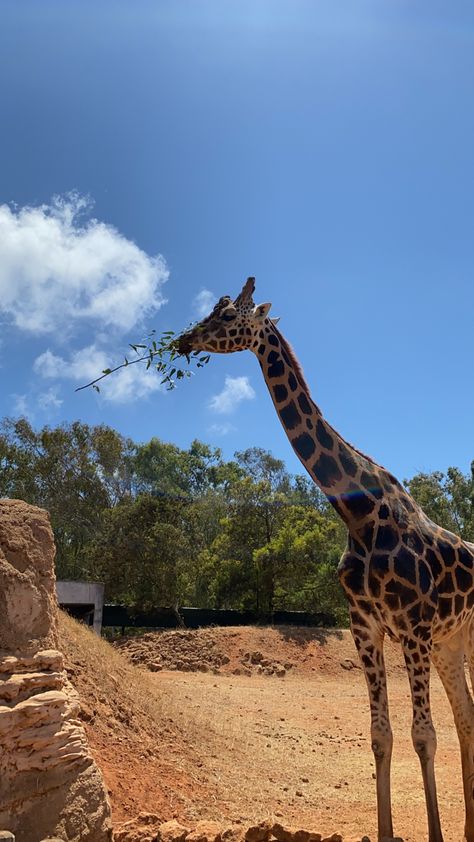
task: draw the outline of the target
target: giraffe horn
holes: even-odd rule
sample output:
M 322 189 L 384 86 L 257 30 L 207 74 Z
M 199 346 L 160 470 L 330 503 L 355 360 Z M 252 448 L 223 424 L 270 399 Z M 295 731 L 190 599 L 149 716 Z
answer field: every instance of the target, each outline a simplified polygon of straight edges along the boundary
M 245 283 L 241 291 L 235 300 L 235 305 L 250 300 L 251 302 L 253 293 L 255 289 L 255 277 L 249 277 Z
M 275 325 L 277 325 L 280 320 L 281 317 L 274 317 L 276 318 L 271 318 L 272 323 Z

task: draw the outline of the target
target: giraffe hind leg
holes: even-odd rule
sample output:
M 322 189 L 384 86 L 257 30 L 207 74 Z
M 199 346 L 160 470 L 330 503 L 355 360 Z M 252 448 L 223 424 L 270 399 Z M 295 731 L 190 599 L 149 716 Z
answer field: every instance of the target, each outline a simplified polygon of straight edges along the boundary
M 409 679 L 413 706 L 412 737 L 414 747 L 420 761 L 424 788 L 428 820 L 429 842 L 443 842 L 438 806 L 434 767 L 434 762 L 436 750 L 436 735 L 431 716 L 429 687 L 430 681 L 430 655 L 431 645 L 430 641 L 419 637 L 412 629 L 412 634 L 400 637 Z
M 465 634 L 461 631 L 444 642 L 434 644 L 432 651 L 432 660 L 435 665 L 451 705 L 460 745 L 465 805 L 465 834 L 464 839 L 468 842 L 474 842 L 474 703 L 466 679 L 464 664 L 465 641 Z M 466 647 L 469 661 L 474 664 L 474 652 Z

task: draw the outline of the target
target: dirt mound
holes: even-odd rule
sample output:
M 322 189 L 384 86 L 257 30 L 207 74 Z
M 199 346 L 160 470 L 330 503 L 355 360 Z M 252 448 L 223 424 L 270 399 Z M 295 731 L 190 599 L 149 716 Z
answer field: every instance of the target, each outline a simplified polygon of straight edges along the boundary
M 160 694 L 152 683 L 152 676 L 135 668 L 111 645 L 60 611 L 60 644 L 66 660 L 66 671 L 80 697 L 80 718 L 84 724 L 93 753 L 104 775 L 112 805 L 114 823 L 129 819 L 146 810 L 165 818 L 172 818 L 175 812 L 183 812 L 195 797 L 201 797 L 201 788 L 193 773 L 200 760 L 192 743 L 193 737 L 179 721 L 179 712 L 166 690 Z
M 306 675 L 314 673 L 337 674 L 343 670 L 360 669 L 358 657 L 349 631 L 332 629 L 277 627 L 233 627 L 229 628 L 212 627 L 192 630 L 155 631 L 141 635 L 119 638 L 114 644 L 133 664 L 145 667 L 151 671 L 174 670 L 185 672 L 210 672 L 215 674 L 260 675 L 284 678 L 287 674 Z M 403 668 L 399 653 L 388 645 L 387 650 L 387 665 L 390 670 Z
M 129 659 L 133 664 L 146 666 L 152 671 L 158 671 L 164 669 L 194 672 L 198 671 L 218 673 L 221 667 L 230 662 L 230 657 L 219 648 L 220 641 L 212 629 L 200 629 L 196 630 L 178 630 L 148 633 L 138 637 L 123 638 L 117 641 L 116 645 Z
M 287 671 L 293 668 L 294 663 L 285 659 L 284 663 L 269 654 L 258 649 L 248 649 L 238 645 L 245 634 L 239 629 L 204 628 L 195 630 L 177 630 L 147 633 L 141 636 L 135 636 L 119 639 L 115 644 L 129 659 L 133 664 L 145 666 L 154 673 L 163 669 L 187 672 L 211 672 L 215 674 L 231 672 L 236 675 L 264 674 L 284 677 Z M 266 650 L 271 649 L 271 641 L 266 641 Z

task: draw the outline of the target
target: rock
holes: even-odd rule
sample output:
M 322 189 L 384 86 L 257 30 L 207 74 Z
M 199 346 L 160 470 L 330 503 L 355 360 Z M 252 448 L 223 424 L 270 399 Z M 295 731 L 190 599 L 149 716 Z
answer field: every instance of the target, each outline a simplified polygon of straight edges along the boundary
M 340 664 L 344 669 L 349 670 L 356 668 L 356 665 L 351 659 L 347 658 L 340 662 Z
M 195 827 L 186 837 L 186 842 L 222 842 L 221 829 L 220 825 L 216 822 L 212 821 L 203 821 L 198 822 Z
M 258 651 L 255 651 L 250 654 L 250 660 L 252 664 L 257 664 L 261 663 L 264 657 L 262 653 Z
M 293 842 L 294 830 L 279 823 L 274 823 L 271 829 L 272 834 L 278 842 Z
M 321 834 L 315 833 L 301 829 L 296 829 L 282 825 L 276 822 L 273 826 L 271 831 L 274 837 L 280 842 L 321 842 Z
M 81 721 L 88 722 L 92 722 L 94 719 L 96 714 L 94 709 L 92 709 L 86 702 L 80 701 L 80 710 L 78 715 Z
M 223 830 L 221 834 L 222 842 L 240 842 L 243 838 L 243 832 L 241 827 L 233 825 Z
M 0 673 L 2 677 L 0 684 L 0 826 L 8 826 L 18 842 L 56 837 L 71 842 L 106 842 L 112 838 L 110 808 L 102 776 L 92 757 L 84 728 L 80 720 L 80 701 L 64 670 L 63 657 L 57 648 L 58 611 L 55 592 L 53 537 L 47 512 L 21 501 L 0 499 Z
M 9 841 L 10 842 L 15 842 L 15 838 L 14 834 L 9 831 L 2 830 L 1 832 L 0 830 L 0 842 L 7 842 L 8 839 Z
M 163 669 L 163 665 L 161 663 L 157 662 L 150 662 L 149 667 L 150 671 L 155 672 L 160 671 Z
M 322 842 L 343 842 L 343 837 L 338 833 L 333 833 L 332 835 L 328 837 L 324 837 L 321 841 Z
M 268 821 L 264 821 L 256 825 L 252 826 L 248 828 L 245 834 L 245 838 L 246 842 L 268 842 L 272 831 L 272 826 Z
M 154 842 L 158 839 L 159 827 L 162 823 L 162 819 L 155 814 L 143 813 L 136 818 L 121 825 L 120 828 L 115 830 L 114 837 L 114 842 Z
M 160 825 L 158 833 L 158 839 L 162 842 L 184 842 L 190 830 L 180 824 L 175 820 L 170 820 Z
M 284 667 L 280 664 L 275 667 L 274 671 L 277 677 L 283 677 L 286 675 L 286 671 Z

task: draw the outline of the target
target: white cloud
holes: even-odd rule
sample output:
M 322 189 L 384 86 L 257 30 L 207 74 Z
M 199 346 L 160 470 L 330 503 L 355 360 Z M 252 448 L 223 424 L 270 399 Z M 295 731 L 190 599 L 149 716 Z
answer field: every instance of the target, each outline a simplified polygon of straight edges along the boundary
M 229 423 L 224 423 L 220 424 L 216 423 L 209 426 L 208 429 L 208 433 L 223 436 L 227 435 L 232 432 L 235 432 L 237 428 L 233 425 Z
M 196 313 L 199 318 L 203 318 L 209 314 L 217 300 L 215 295 L 209 290 L 204 288 L 196 295 L 193 301 L 193 306 Z
M 247 376 L 234 377 L 226 376 L 223 390 L 218 394 L 213 396 L 210 401 L 209 406 L 211 409 L 220 414 L 231 414 L 243 400 L 249 400 L 255 398 L 255 392 L 253 388 L 250 384 Z
M 58 387 L 51 387 L 45 392 L 43 392 L 38 395 L 37 402 L 38 406 L 41 410 L 49 412 L 49 411 L 59 409 L 63 403 L 62 399 L 58 397 Z
M 102 350 L 93 345 L 75 351 L 68 360 L 56 355 L 48 349 L 34 361 L 34 370 L 44 378 L 60 378 L 74 381 L 74 388 L 85 384 L 101 375 L 104 369 L 113 367 L 113 360 Z M 144 364 L 136 364 L 122 369 L 101 381 L 99 385 L 102 396 L 105 400 L 115 403 L 126 403 L 136 399 L 144 398 L 162 389 L 159 376 L 151 369 L 147 372 Z
M 125 332 L 163 305 L 162 286 L 169 276 L 165 261 L 160 255 L 151 257 L 111 226 L 94 219 L 83 221 L 84 212 L 90 209 L 90 201 L 73 192 L 64 197 L 55 197 L 50 204 L 11 209 L 7 204 L 0 205 L 0 313 L 21 330 L 37 333 L 55 333 L 68 331 L 76 322 L 88 320 L 105 327 Z
M 12 408 L 14 416 L 19 416 L 28 417 L 31 413 L 28 404 L 28 396 L 25 394 L 12 394 L 13 404 Z

